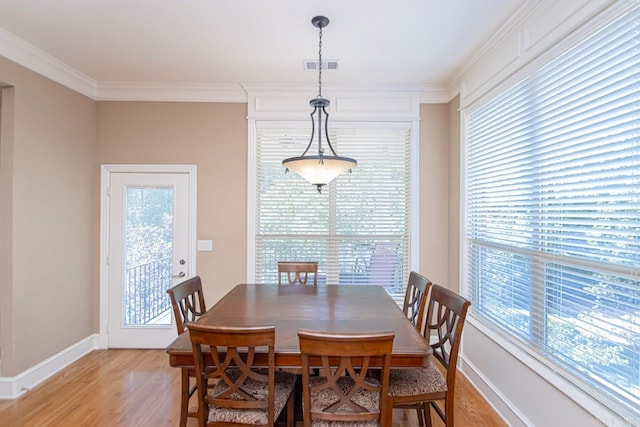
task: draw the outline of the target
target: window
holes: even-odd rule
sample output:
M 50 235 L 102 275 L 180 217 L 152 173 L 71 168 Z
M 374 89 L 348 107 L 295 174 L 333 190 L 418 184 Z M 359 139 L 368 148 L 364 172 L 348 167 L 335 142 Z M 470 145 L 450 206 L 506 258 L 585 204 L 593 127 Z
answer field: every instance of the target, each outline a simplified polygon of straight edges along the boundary
M 393 296 L 402 296 L 409 271 L 411 210 L 410 189 L 412 123 L 335 123 L 330 126 L 330 136 L 333 146 L 339 154 L 355 158 L 359 163 L 352 173 L 339 176 L 320 193 L 309 183 L 294 173 L 286 173 L 281 163 L 284 158 L 300 155 L 308 144 L 309 124 L 258 121 L 256 126 L 255 273 L 255 280 L 260 283 L 277 283 L 277 260 L 319 260 L 319 283 L 340 284 L 382 284 Z
M 498 330 L 588 391 L 609 398 L 637 416 L 640 405 L 640 36 L 640 13 L 636 10 L 610 25 L 490 102 L 469 113 L 466 124 L 465 169 L 465 285 L 471 299 L 473 316 Z

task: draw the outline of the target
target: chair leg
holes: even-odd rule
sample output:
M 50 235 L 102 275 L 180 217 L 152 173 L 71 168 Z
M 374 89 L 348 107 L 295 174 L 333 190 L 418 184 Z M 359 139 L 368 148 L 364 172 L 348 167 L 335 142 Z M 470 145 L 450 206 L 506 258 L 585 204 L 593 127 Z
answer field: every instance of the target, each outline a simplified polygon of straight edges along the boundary
M 287 427 L 294 427 L 295 425 L 294 412 L 294 394 L 296 394 L 292 391 L 289 397 L 287 404 L 286 403 L 287 409 Z
M 381 425 L 387 427 L 391 427 L 393 423 L 393 416 L 394 402 L 392 397 L 388 396 L 386 399 L 386 402 L 385 413 L 381 415 L 385 418 L 381 420 Z
M 420 427 L 424 426 L 425 424 L 424 420 L 425 416 L 424 406 L 423 406 L 419 408 L 416 408 L 417 413 L 418 423 Z
M 181 368 L 181 399 L 180 422 L 180 427 L 186 427 L 187 419 L 188 415 L 189 395 L 190 384 L 189 379 L 189 373 L 188 368 Z
M 431 406 L 429 402 L 424 402 L 423 406 L 423 410 L 425 419 L 425 423 L 426 427 L 430 427 L 432 426 L 431 415 Z

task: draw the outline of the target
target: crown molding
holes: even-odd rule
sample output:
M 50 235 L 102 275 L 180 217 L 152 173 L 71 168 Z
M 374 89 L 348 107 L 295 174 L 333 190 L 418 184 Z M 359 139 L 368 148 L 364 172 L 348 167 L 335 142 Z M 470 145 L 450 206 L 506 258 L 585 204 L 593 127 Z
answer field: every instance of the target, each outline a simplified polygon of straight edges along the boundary
M 464 62 L 460 68 L 454 73 L 447 83 L 449 89 L 448 93 L 454 96 L 460 92 L 459 89 L 465 74 L 490 51 L 494 48 L 506 37 L 520 25 L 526 18 L 532 14 L 540 0 L 528 0 L 520 7 L 509 18 L 468 60 Z
M 242 103 L 247 102 L 247 94 L 241 85 L 232 83 L 212 84 L 172 83 L 98 83 L 95 99 L 99 101 L 145 101 L 168 102 L 225 102 Z
M 527 0 L 498 30 L 487 42 L 454 73 L 447 83 L 450 95 L 461 94 L 461 108 L 467 107 L 491 93 L 496 94 L 521 80 L 530 70 L 542 66 L 564 51 L 581 42 L 617 17 L 638 6 L 638 0 L 575 0 L 571 2 L 560 2 L 553 0 Z
M 435 85 L 426 85 L 418 92 L 420 97 L 420 103 L 425 104 L 448 103 L 450 100 L 449 92 L 445 86 Z
M 4 29 L 0 28 L 0 55 L 30 70 L 97 101 L 147 101 L 170 102 L 248 102 L 247 92 L 282 90 L 289 92 L 303 91 L 309 93 L 312 98 L 317 86 L 309 84 L 239 83 L 204 84 L 186 83 L 98 82 Z M 445 85 L 431 84 L 386 84 L 348 85 L 344 84 L 334 85 L 324 85 L 327 90 L 337 92 L 348 92 L 366 94 L 393 93 L 410 94 L 419 97 L 419 103 L 446 103 L 451 99 L 450 92 Z
M 11 33 L 1 28 L 0 29 L 0 55 L 26 68 L 88 97 L 95 99 L 97 82 L 45 52 Z

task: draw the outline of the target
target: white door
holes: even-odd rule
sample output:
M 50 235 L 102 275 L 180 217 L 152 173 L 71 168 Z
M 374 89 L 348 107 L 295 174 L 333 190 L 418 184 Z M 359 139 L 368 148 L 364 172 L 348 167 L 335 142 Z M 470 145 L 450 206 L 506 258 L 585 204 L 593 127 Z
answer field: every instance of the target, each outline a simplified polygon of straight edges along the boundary
M 175 323 L 167 289 L 192 275 L 193 239 L 190 235 L 192 215 L 192 205 L 189 173 L 122 173 L 109 173 L 107 194 L 108 206 L 108 247 L 107 251 L 108 289 L 108 348 L 165 348 L 176 336 Z

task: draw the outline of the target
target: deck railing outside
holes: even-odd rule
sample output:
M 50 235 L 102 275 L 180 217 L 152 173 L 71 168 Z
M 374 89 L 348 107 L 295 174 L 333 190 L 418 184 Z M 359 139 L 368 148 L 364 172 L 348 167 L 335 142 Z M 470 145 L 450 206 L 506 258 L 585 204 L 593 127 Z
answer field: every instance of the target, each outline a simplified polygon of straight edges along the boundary
M 133 267 L 126 270 L 125 309 L 125 325 L 142 325 L 146 324 L 150 321 L 171 308 L 170 298 L 165 291 L 172 286 L 172 265 L 171 258 L 163 259 Z

